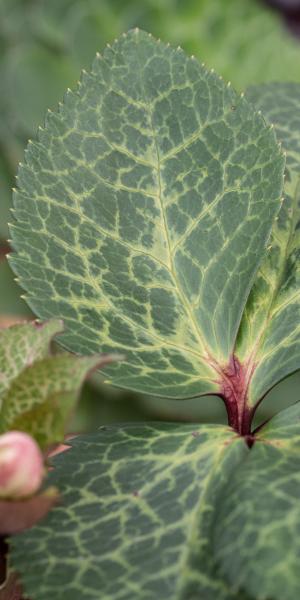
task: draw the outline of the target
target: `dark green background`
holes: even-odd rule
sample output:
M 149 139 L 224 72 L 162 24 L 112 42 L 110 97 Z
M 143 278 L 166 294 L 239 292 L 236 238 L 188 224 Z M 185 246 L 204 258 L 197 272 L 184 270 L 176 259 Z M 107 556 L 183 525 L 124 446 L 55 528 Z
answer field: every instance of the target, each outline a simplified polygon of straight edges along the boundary
M 300 42 L 292 38 L 282 25 L 278 16 L 254 0 L 148 0 L 0 0 L 0 246 L 3 250 L 0 260 L 0 316 L 25 317 L 31 315 L 20 297 L 22 292 L 14 281 L 4 255 L 6 240 L 8 235 L 7 222 L 13 218 L 9 213 L 14 176 L 28 138 L 34 138 L 47 108 L 55 108 L 67 87 L 76 84 L 81 68 L 88 68 L 94 55 L 123 31 L 136 26 L 150 31 L 156 36 L 175 45 L 179 45 L 216 70 L 241 90 L 253 83 L 276 80 L 300 81 Z M 85 387 L 82 400 L 72 425 L 73 430 L 95 428 L 97 424 L 113 421 L 156 419 L 176 420 L 221 421 L 227 420 L 221 400 L 212 397 L 182 402 L 170 401 L 124 393 L 103 385 L 98 375 Z M 271 392 L 258 412 L 260 420 L 299 399 L 299 375 L 294 375 Z

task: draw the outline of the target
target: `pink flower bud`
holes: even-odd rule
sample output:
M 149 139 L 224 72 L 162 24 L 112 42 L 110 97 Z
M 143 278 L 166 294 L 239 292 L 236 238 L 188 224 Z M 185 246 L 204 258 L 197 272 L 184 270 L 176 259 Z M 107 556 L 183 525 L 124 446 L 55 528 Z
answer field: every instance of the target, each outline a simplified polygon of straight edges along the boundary
M 37 444 L 33 438 L 25 433 L 17 431 L 11 431 L 0 436 L 0 498 L 13 499 L 26 497 L 35 493 L 39 488 L 43 479 L 44 471 L 43 456 Z

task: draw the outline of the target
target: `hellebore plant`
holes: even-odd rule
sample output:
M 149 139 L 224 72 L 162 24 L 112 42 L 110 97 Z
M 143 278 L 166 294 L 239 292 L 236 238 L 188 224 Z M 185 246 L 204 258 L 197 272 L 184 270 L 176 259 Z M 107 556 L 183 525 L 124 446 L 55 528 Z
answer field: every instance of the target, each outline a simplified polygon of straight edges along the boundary
M 59 489 L 62 500 L 37 526 L 11 539 L 10 569 L 18 572 L 26 595 L 33 600 L 133 599 L 294 600 L 300 595 L 299 559 L 300 555 L 300 404 L 293 405 L 259 428 L 252 426 L 255 410 L 272 387 L 299 368 L 299 245 L 300 85 L 276 83 L 253 88 L 240 95 L 197 61 L 139 31 L 131 31 L 97 56 L 90 73 L 84 72 L 75 92 L 69 90 L 57 113 L 49 112 L 37 140 L 29 143 L 24 164 L 20 165 L 11 232 L 14 249 L 10 263 L 26 293 L 27 302 L 40 319 L 62 318 L 66 327 L 59 339 L 64 347 L 75 354 L 119 353 L 126 359 L 104 366 L 107 381 L 113 385 L 176 400 L 215 395 L 225 401 L 229 426 L 170 423 L 112 425 L 70 441 L 71 449 L 56 458 L 48 481 Z M 10 394 L 16 415 L 6 423 L 29 433 L 36 422 L 34 409 L 21 414 L 16 393 Z M 55 422 L 55 410 L 64 411 L 64 401 L 47 402 L 47 419 L 38 419 L 41 432 L 47 422 L 47 444 Z M 68 359 L 90 361 L 67 355 Z M 7 402 L 4 414 L 12 410 Z

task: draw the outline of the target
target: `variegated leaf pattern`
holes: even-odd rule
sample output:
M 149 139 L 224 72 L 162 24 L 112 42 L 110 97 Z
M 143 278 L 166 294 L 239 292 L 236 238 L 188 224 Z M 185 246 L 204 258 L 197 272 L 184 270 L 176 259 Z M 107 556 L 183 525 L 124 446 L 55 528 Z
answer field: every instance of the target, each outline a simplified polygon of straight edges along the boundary
M 63 502 L 52 510 L 43 521 L 32 529 L 11 540 L 12 565 L 21 575 L 25 593 L 33 600 L 133 600 L 164 600 L 168 598 L 186 600 L 202 598 L 206 600 L 242 600 L 242 596 L 236 596 L 223 578 L 218 577 L 211 552 L 211 534 L 216 516 L 213 506 L 217 498 L 222 498 L 222 491 L 233 473 L 249 451 L 243 440 L 223 426 L 202 426 L 178 424 L 155 423 L 103 427 L 96 433 L 74 438 L 71 442 L 72 448 L 55 458 L 50 480 L 62 492 Z
M 63 323 L 59 320 L 54 319 L 42 324 L 32 322 L 14 325 L 8 328 L 0 329 L 0 410 L 1 408 L 3 395 L 7 392 L 14 379 L 17 377 L 36 360 L 41 360 L 49 355 L 49 345 L 53 337 L 63 331 Z
M 300 558 L 300 503 L 300 402 L 279 414 L 259 432 L 257 440 L 246 458 L 242 468 L 237 469 L 231 478 L 221 502 L 216 507 L 219 516 L 214 533 L 214 551 L 223 572 L 236 590 L 245 589 L 255 600 L 294 600 L 300 596 L 299 562 Z
M 249 365 L 249 375 L 253 374 L 249 387 L 249 403 L 254 404 L 272 387 L 279 381 L 300 367 L 300 191 L 300 85 L 276 83 L 249 88 L 247 96 L 263 113 L 269 123 L 273 123 L 278 138 L 287 154 L 283 204 L 275 221 L 268 250 L 259 271 L 245 310 L 241 326 L 236 352 L 241 361 Z
M 28 303 L 41 318 L 59 315 L 68 327 L 61 339 L 67 348 L 83 353 L 120 351 L 126 355 L 126 361 L 106 369 L 110 381 L 116 385 L 163 396 L 180 398 L 219 392 L 221 368 L 229 362 L 244 306 L 269 236 L 273 220 L 279 209 L 282 186 L 283 159 L 271 130 L 243 97 L 239 96 L 217 76 L 179 50 L 174 50 L 141 31 L 133 31 L 123 36 L 96 58 L 91 73 L 85 73 L 76 91 L 67 93 L 58 113 L 48 113 L 45 128 L 40 130 L 38 141 L 29 144 L 24 165 L 19 169 L 18 188 L 14 195 L 15 221 L 11 227 L 14 250 L 11 264 L 25 290 Z
M 24 371 L 14 380 L 6 394 L 2 398 L 2 409 L 0 413 L 0 433 L 9 430 L 16 430 L 25 431 L 34 437 L 42 448 L 46 448 L 53 444 L 58 443 L 64 439 L 68 422 L 76 405 L 83 382 L 91 371 L 113 361 L 113 356 L 102 357 L 98 355 L 86 357 L 79 357 L 68 354 L 62 355 L 48 356 L 42 360 L 36 362 Z
M 51 355 L 50 346 L 53 337 L 62 331 L 63 327 L 62 321 L 56 320 L 51 320 L 43 324 L 31 322 L 13 326 L 6 329 L 0 330 L 0 433 L 10 430 L 16 430 L 25 431 L 33 436 L 43 449 L 64 439 L 67 423 L 76 404 L 83 381 L 90 371 L 122 358 L 117 355 L 96 355 L 85 357 L 74 356 L 68 353 Z

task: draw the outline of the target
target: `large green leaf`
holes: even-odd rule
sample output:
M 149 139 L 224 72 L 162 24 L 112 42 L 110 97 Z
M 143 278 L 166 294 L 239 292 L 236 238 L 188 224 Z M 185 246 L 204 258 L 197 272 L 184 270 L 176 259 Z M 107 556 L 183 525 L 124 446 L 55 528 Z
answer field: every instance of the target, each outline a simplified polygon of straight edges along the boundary
M 299 564 L 300 556 L 300 508 L 299 504 L 300 488 L 300 405 L 299 403 L 281 413 L 259 432 L 259 437 L 244 463 L 232 476 L 222 500 L 216 507 L 219 518 L 215 529 L 214 540 L 215 553 L 226 577 L 237 589 L 245 589 L 257 600 L 269 599 L 276 600 L 295 600 L 300 594 Z
M 72 439 L 72 449 L 55 458 L 50 480 L 62 492 L 63 502 L 52 510 L 44 521 L 25 533 L 12 539 L 12 565 L 21 575 L 25 591 L 32 600 L 66 600 L 105 599 L 128 600 L 134 598 L 152 600 L 205 598 L 205 600 L 239 600 L 215 571 L 211 549 L 211 533 L 215 516 L 214 504 L 238 464 L 248 452 L 246 445 L 227 428 L 220 426 L 204 426 L 158 423 L 146 425 L 133 425 L 105 427 L 93 434 Z
M 249 400 L 252 404 L 256 402 L 276 383 L 300 367 L 300 206 L 300 85 L 279 83 L 251 88 L 248 93 L 248 98 L 260 108 L 268 121 L 274 124 L 277 136 L 287 153 L 286 170 L 283 205 L 274 225 L 267 254 L 262 264 L 248 301 L 241 326 L 237 348 L 237 354 L 242 362 L 249 364 L 249 371 L 255 369 L 249 388 Z
M 68 331 L 60 338 L 69 349 L 85 353 L 116 350 L 126 354 L 127 361 L 107 370 L 114 384 L 163 396 L 180 397 L 220 392 L 223 367 L 229 362 L 244 305 L 270 233 L 273 219 L 278 211 L 282 185 L 283 160 L 272 131 L 244 98 L 239 96 L 218 77 L 179 50 L 175 51 L 142 32 L 136 30 L 123 36 L 96 58 L 91 74 L 85 74 L 77 92 L 68 92 L 58 114 L 50 113 L 38 141 L 28 145 L 25 164 L 21 166 L 14 201 L 16 221 L 11 228 L 15 253 L 11 262 L 25 289 L 29 305 L 42 318 L 58 315 L 64 319 Z

